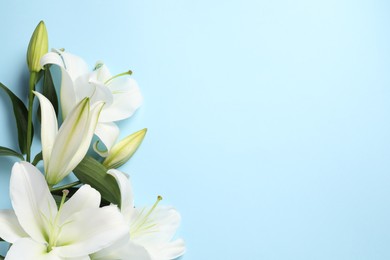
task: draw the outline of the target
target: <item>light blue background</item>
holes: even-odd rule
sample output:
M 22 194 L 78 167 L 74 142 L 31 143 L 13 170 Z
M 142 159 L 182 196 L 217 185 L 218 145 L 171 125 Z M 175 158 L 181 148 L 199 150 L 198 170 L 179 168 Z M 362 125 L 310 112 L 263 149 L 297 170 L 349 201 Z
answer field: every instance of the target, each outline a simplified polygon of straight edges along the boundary
M 0 1 L 2 16 L 0 54 L 0 80 L 20 95 L 25 94 L 27 71 L 25 64 L 25 53 L 30 36 L 36 24 L 43 18 L 48 28 L 51 47 L 63 48 L 83 57 L 93 66 L 96 60 L 104 60 L 115 74 L 131 68 L 145 98 L 144 105 L 133 118 L 122 123 L 122 137 L 146 126 L 149 130 L 141 149 L 123 169 L 132 175 L 137 205 L 152 204 L 159 193 L 165 198 L 162 203 L 174 205 L 181 213 L 183 220 L 178 235 L 186 240 L 188 249 L 185 260 L 215 259 L 318 260 L 341 259 L 381 260 L 390 259 L 390 162 L 390 15 L 390 2 L 377 0 L 355 1 L 326 0 L 322 1 L 287 0 L 197 1 L 180 0 L 150 1 Z M 10 105 L 5 95 L 0 94 L 1 145 L 15 147 L 13 120 L 9 115 Z M 9 206 L 7 194 L 11 159 L 1 159 L 1 206 Z

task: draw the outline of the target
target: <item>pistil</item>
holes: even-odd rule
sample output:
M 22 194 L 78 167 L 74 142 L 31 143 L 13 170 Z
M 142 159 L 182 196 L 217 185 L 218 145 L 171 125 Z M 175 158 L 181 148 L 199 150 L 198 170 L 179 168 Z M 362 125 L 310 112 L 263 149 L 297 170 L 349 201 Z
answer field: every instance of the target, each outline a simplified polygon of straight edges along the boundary
M 66 189 L 62 191 L 63 195 L 60 203 L 58 211 L 56 215 L 53 223 L 52 223 L 50 232 L 49 237 L 49 243 L 47 248 L 47 252 L 50 252 L 56 245 L 60 231 L 61 230 L 58 226 L 59 216 L 60 218 L 62 208 L 65 202 L 66 198 L 69 193 L 69 190 L 66 190 Z

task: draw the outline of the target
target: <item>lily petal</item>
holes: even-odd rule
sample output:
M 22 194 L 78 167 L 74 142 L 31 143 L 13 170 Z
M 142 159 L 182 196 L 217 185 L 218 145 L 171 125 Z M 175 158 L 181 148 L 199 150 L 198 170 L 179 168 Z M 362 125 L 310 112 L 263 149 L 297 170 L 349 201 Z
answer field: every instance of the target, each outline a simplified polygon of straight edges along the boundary
M 151 256 L 149 254 L 144 247 L 138 245 L 131 242 L 127 242 L 126 244 L 116 244 L 106 249 L 104 249 L 96 253 L 91 256 L 91 259 L 96 260 L 119 260 L 117 259 L 126 260 L 152 260 Z
M 101 101 L 105 102 L 107 105 L 111 105 L 113 102 L 113 96 L 110 90 L 105 86 L 99 82 L 95 82 L 97 83 L 94 83 L 94 88 L 95 86 L 94 92 L 91 96 L 91 102 L 93 103 Z
M 77 102 L 76 97 L 75 87 L 73 82 L 77 81 L 78 78 L 83 75 L 89 73 L 89 69 L 87 63 L 79 57 L 75 55 L 65 52 L 59 50 L 55 50 L 55 51 L 48 53 L 41 58 L 41 66 L 48 64 L 53 64 L 59 66 L 61 69 L 62 78 L 61 87 L 61 95 L 60 93 L 61 103 L 63 116 L 64 120 L 68 114 Z
M 129 180 L 126 175 L 118 170 L 112 169 L 110 169 L 107 173 L 113 176 L 116 180 L 118 184 L 120 190 L 121 196 L 121 210 L 122 214 L 125 218 L 125 220 L 129 221 L 132 213 L 134 210 L 134 202 L 132 189 L 131 184 Z
M 83 137 L 78 145 L 78 148 L 69 163 L 68 166 L 69 171 L 73 170 L 80 162 L 83 159 L 87 152 L 90 146 L 94 133 L 95 130 L 98 123 L 99 116 L 103 108 L 104 104 L 103 102 L 98 102 L 100 103 L 95 103 L 91 108 L 87 124 L 83 133 Z
M 39 170 L 29 163 L 25 162 L 18 163 L 15 163 L 12 169 L 10 184 L 10 195 L 12 204 L 16 215 L 21 226 L 25 231 L 28 234 L 36 241 L 44 243 L 46 242 L 45 238 L 49 234 L 48 225 L 45 221 L 56 215 L 57 211 L 57 207 L 55 202 L 49 191 L 47 184 L 43 176 L 39 171 Z
M 65 69 L 61 67 L 61 80 L 60 99 L 61 103 L 62 115 L 63 119 L 67 119 L 66 118 L 72 109 L 74 108 L 75 104 L 77 104 L 77 100 L 73 82 L 71 78 L 68 74 Z
M 127 235 L 129 231 L 127 226 L 121 214 L 116 206 L 106 206 L 106 207 L 95 209 L 86 209 L 71 216 L 64 222 L 68 224 L 63 225 L 60 236 L 58 238 L 58 245 L 65 245 L 56 248 L 56 252 L 63 257 L 78 257 L 87 254 L 91 254 L 109 246 L 119 239 Z
M 6 256 L 6 260 L 21 260 L 19 259 L 28 260 L 62 260 L 62 258 L 56 256 L 54 252 L 47 253 L 47 248 L 44 244 L 38 243 L 33 240 L 29 238 L 21 238 L 14 243 L 9 250 Z
M 6 241 L 11 243 L 15 243 L 16 240 L 23 237 L 27 237 L 28 236 L 21 226 L 20 225 L 16 216 L 13 210 L 1 210 L 0 213 L 0 237 Z
M 45 172 L 47 172 L 50 159 L 52 151 L 58 131 L 58 126 L 56 114 L 54 109 L 50 101 L 43 95 L 39 93 L 34 91 L 34 94 L 38 97 L 41 107 L 41 124 L 42 122 L 41 132 L 42 152 Z
M 115 123 L 111 122 L 101 123 L 99 122 L 96 127 L 95 132 L 95 133 L 103 143 L 106 147 L 107 151 L 110 151 L 111 149 L 114 145 L 119 135 L 120 131 L 118 127 Z M 101 153 L 100 151 L 96 151 L 103 156 L 107 156 L 107 153 Z
M 122 254 L 122 248 L 126 246 L 129 242 L 129 235 L 127 235 L 118 240 L 113 244 L 97 252 L 90 255 L 91 259 L 96 260 L 114 260 L 119 259 L 123 260 L 124 256 Z
M 101 199 L 100 193 L 89 185 L 82 185 L 77 191 L 67 202 L 65 202 L 61 210 L 60 223 L 63 223 L 67 219 L 73 214 L 82 210 L 90 208 L 99 208 Z
M 134 79 L 127 77 L 121 77 L 113 80 L 108 86 L 111 91 L 113 96 L 113 100 L 112 104 L 108 106 L 103 110 L 99 120 L 101 122 L 109 122 L 116 121 L 128 118 L 142 105 L 143 99 L 139 88 L 137 83 Z
M 92 102 L 100 101 L 104 101 L 107 105 L 110 105 L 113 101 L 113 94 L 110 88 L 109 88 L 105 85 L 103 81 L 98 80 L 98 71 L 94 71 L 89 74 L 87 84 L 93 86 L 93 93 L 86 93 L 84 90 L 86 84 L 78 84 L 77 89 L 81 96 L 87 96 L 91 97 Z
M 97 64 L 95 66 L 96 69 L 95 70 L 96 72 L 94 80 L 101 82 L 106 82 L 112 78 L 112 76 L 107 66 L 102 62 L 97 62 Z
M 66 52 L 59 50 L 54 50 L 46 54 L 42 57 L 40 63 L 42 67 L 47 64 L 52 64 L 57 65 L 65 69 L 72 80 L 75 80 L 82 75 L 89 73 L 89 67 L 85 61 L 81 58 L 68 52 Z
M 180 214 L 173 207 L 165 206 L 157 206 L 150 215 L 149 215 L 145 224 L 149 223 L 153 226 L 152 230 L 147 230 L 144 232 L 139 232 L 139 235 L 133 237 L 132 240 L 142 245 L 167 243 L 174 237 L 175 233 L 178 228 L 180 224 L 181 218 Z M 137 225 L 137 220 L 142 219 L 150 210 L 150 206 L 145 208 L 136 208 L 133 216 L 134 224 Z M 157 231 L 155 232 L 149 232 L 151 231 Z
M 179 257 L 185 253 L 185 244 L 183 240 L 179 239 L 172 242 L 166 244 L 162 244 L 155 246 L 145 246 L 145 247 L 150 255 L 152 260 L 166 260 L 175 259 Z
M 125 247 L 124 247 L 119 251 L 122 256 L 124 256 L 124 258 L 122 259 L 131 260 L 135 259 L 140 260 L 152 260 L 152 258 L 149 253 L 144 247 L 131 242 Z

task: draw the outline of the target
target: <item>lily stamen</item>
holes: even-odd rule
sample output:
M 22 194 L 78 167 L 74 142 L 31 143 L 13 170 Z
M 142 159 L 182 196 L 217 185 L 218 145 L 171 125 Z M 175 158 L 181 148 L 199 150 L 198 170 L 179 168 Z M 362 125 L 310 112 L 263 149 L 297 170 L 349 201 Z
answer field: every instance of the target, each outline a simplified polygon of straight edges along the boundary
M 66 189 L 61 192 L 63 193 L 61 201 L 59 206 L 58 211 L 53 223 L 52 222 L 49 238 L 49 242 L 47 250 L 47 252 L 50 252 L 55 245 L 56 247 L 57 239 L 58 241 L 58 236 L 61 230 L 61 227 L 58 226 L 58 222 L 61 212 L 61 210 L 65 202 L 66 198 L 69 193 L 69 190 L 66 190 Z
M 132 71 L 130 70 L 127 71 L 119 74 L 118 74 L 110 78 L 103 83 L 106 85 L 111 81 L 116 78 L 123 76 L 130 75 L 132 75 Z
M 130 232 L 132 237 L 141 231 L 147 230 L 151 228 L 156 226 L 156 224 L 152 223 L 148 223 L 148 225 L 147 226 L 143 226 L 148 222 L 148 218 L 156 208 L 159 203 L 163 198 L 159 195 L 157 198 L 156 202 L 154 204 L 144 216 L 142 213 L 139 215 L 143 217 L 139 219 L 133 223 L 134 229 L 131 228 Z
M 62 191 L 63 195 L 61 200 L 59 208 L 58 213 L 60 213 L 62 207 L 68 194 L 69 194 L 69 190 L 66 189 Z
M 145 217 L 146 218 L 152 213 L 157 206 L 159 202 L 163 199 L 162 196 L 158 195 L 157 199 L 153 206 L 152 207 L 148 212 Z

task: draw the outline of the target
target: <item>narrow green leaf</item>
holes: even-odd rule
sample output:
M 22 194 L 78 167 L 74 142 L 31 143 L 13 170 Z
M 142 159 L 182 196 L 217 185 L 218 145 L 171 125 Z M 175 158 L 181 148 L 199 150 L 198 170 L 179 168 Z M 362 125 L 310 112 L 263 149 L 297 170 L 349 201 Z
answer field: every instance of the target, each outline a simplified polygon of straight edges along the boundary
M 39 161 L 43 160 L 43 158 L 42 151 L 36 155 L 33 160 L 32 164 L 35 166 L 39 163 Z
M 24 159 L 23 155 L 9 148 L 0 146 L 0 156 L 13 156 L 18 158 L 22 160 L 24 160 Z
M 27 131 L 28 111 L 26 107 L 22 101 L 10 90 L 4 85 L 0 82 L 0 88 L 4 90 L 8 95 L 12 103 L 14 115 L 15 116 L 18 134 L 18 137 L 19 147 L 22 154 L 26 154 L 27 150 L 27 139 L 26 141 Z M 31 136 L 31 141 L 32 139 L 33 133 Z
M 57 117 L 58 115 L 58 99 L 54 84 L 51 73 L 50 69 L 50 65 L 45 65 L 45 67 L 43 77 L 43 93 L 42 93 L 45 97 L 49 99 L 49 100 L 52 104 L 55 110 Z
M 115 179 L 111 175 L 107 174 L 107 169 L 100 163 L 90 156 L 86 156 L 80 163 L 73 171 L 77 178 L 83 183 L 88 184 L 100 192 L 102 198 L 116 205 L 120 205 L 120 191 L 117 183 Z

